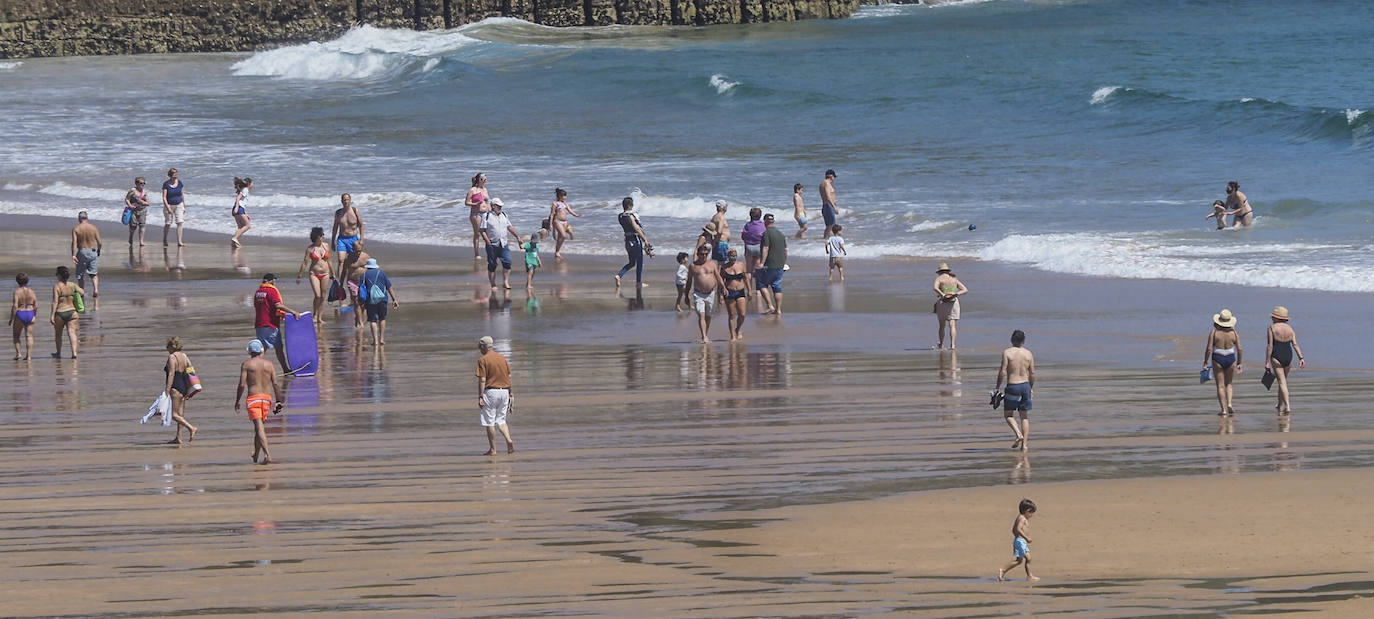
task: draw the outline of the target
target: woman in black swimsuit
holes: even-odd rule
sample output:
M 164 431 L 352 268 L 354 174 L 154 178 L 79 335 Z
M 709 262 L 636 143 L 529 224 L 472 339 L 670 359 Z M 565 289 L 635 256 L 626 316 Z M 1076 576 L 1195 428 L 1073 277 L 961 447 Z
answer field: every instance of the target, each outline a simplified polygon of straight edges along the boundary
M 722 276 L 725 283 L 725 306 L 728 312 L 730 341 L 742 340 L 742 329 L 746 316 L 749 285 L 749 275 L 745 264 L 737 259 L 737 250 L 729 249 L 727 255 L 727 261 L 722 268 Z
M 182 444 L 181 433 L 183 426 L 190 432 L 187 442 L 193 441 L 198 428 L 188 423 L 184 416 L 185 402 L 192 393 L 190 373 L 192 367 L 188 357 L 182 350 L 182 344 L 179 337 L 172 337 L 167 340 L 166 349 L 169 355 L 164 370 L 166 377 L 165 393 L 171 398 L 170 416 L 177 426 L 176 435 L 168 444 Z
M 1289 313 L 1285 306 L 1276 306 L 1271 314 L 1272 323 L 1267 332 L 1266 371 L 1272 372 L 1278 385 L 1277 404 L 1276 408 L 1279 415 L 1287 415 L 1292 411 L 1288 383 L 1288 377 L 1295 354 L 1300 368 L 1305 367 L 1305 361 L 1294 330 L 1288 323 Z

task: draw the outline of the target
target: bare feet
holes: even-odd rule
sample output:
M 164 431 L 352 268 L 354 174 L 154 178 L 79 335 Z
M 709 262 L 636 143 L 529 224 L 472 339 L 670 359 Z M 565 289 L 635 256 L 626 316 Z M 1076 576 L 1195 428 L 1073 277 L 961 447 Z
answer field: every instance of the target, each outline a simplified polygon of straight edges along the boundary
M 511 454 L 515 453 L 514 441 L 507 441 L 507 454 Z
M 183 443 L 182 442 L 179 438 L 174 438 L 174 439 L 167 441 L 166 445 L 167 444 L 179 445 Z
M 483 453 L 482 455 L 487 456 L 493 456 L 497 455 L 497 452 L 493 449 L 489 449 L 489 450 Z
M 1032 582 L 1041 580 L 1040 579 L 1040 578 L 1035 576 L 1032 576 L 1028 577 L 1028 582 Z
M 198 430 L 198 428 L 191 428 L 190 431 L 190 435 L 188 439 L 188 443 L 189 442 L 193 441 L 196 434 Z
M 1024 444 L 1024 438 L 1018 438 L 1011 444 L 1011 449 L 1016 450 L 1021 448 Z
M 275 462 L 269 457 L 264 457 L 260 464 L 263 465 L 273 464 Z
M 618 274 L 613 276 L 614 279 L 616 288 L 619 289 L 621 286 L 621 278 Z
M 1001 569 L 999 569 L 997 579 L 1000 582 L 1004 581 L 1005 570 Z
M 237 249 L 241 247 L 241 243 L 237 240 L 235 239 L 231 239 L 230 241 L 231 247 Z

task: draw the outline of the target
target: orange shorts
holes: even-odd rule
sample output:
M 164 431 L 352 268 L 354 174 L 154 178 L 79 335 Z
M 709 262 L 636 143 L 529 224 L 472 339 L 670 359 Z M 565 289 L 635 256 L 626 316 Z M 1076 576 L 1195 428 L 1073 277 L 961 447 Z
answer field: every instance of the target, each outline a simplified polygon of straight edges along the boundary
M 246 403 L 250 420 L 259 420 L 264 419 L 270 414 L 272 407 L 272 400 L 270 396 L 263 394 L 247 396 Z

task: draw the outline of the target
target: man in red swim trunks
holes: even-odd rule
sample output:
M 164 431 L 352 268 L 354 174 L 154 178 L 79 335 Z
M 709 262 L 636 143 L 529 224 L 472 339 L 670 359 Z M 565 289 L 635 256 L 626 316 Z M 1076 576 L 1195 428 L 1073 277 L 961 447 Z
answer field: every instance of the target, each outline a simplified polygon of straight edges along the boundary
M 276 377 L 276 369 L 270 360 L 262 356 L 265 349 L 261 342 L 257 339 L 250 341 L 247 349 L 251 358 L 242 364 L 237 392 L 235 399 L 235 413 L 240 411 L 245 392 L 249 394 L 245 402 L 255 430 L 253 461 L 257 464 L 259 451 L 262 455 L 261 464 L 271 464 L 263 420 L 270 413 L 280 412 L 284 404 Z M 267 395 L 270 386 L 272 396 Z M 273 406 L 274 396 L 276 404 Z

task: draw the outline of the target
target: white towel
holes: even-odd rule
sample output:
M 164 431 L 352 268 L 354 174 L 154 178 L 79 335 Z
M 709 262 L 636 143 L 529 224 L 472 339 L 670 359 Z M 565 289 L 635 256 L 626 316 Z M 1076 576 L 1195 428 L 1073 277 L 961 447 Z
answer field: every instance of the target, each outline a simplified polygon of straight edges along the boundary
M 145 424 L 155 415 L 162 415 L 162 426 L 171 426 L 171 421 L 170 412 L 171 398 L 163 391 L 148 409 L 147 414 L 141 418 L 140 424 Z

